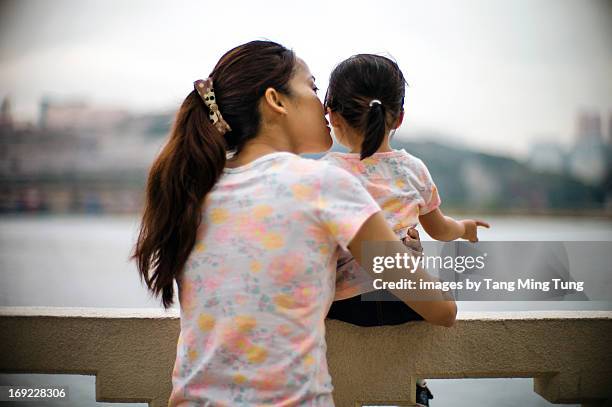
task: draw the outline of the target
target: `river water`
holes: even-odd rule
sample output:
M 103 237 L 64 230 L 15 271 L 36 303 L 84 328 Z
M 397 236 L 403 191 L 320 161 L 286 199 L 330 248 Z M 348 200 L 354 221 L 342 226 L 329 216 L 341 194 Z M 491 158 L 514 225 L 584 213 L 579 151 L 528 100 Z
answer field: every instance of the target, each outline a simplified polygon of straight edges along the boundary
M 2 273 L 2 282 L 0 286 L 0 306 L 100 307 L 109 308 L 138 308 L 159 307 L 159 303 L 150 297 L 139 280 L 135 265 L 127 260 L 137 235 L 139 218 L 132 216 L 75 216 L 20 216 L 0 218 L 0 269 Z M 612 241 L 612 219 L 554 217 L 484 216 L 493 228 L 480 230 L 480 240 L 497 241 Z M 431 402 L 431 406 L 543 406 L 552 405 L 533 392 L 532 379 L 491 379 L 427 380 L 435 397 Z M 44 405 L 81 406 L 142 406 L 146 404 L 112 403 L 95 403 L 94 376 L 66 375 L 29 375 L 1 374 L 0 385 L 15 384 L 65 384 L 70 386 L 71 400 L 69 404 L 48 403 Z M 512 310 L 573 309 L 612 310 L 612 303 L 599 301 L 482 302 L 466 301 L 458 303 L 459 311 L 491 311 Z M 17 406 L 40 405 L 44 404 L 19 402 Z

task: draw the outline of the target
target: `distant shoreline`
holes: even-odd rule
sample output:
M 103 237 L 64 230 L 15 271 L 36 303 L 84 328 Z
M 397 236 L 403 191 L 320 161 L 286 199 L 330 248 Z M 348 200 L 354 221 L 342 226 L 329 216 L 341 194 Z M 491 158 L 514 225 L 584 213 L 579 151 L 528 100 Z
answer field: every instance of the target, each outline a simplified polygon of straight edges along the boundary
M 609 210 L 576 210 L 560 209 L 556 210 L 546 209 L 523 209 L 499 211 L 483 209 L 476 209 L 472 210 L 465 208 L 444 207 L 444 212 L 451 216 L 463 217 L 467 216 L 476 217 L 496 216 L 494 217 L 514 217 L 518 216 L 532 218 L 591 218 L 612 220 L 612 208 Z M 64 217 L 101 217 L 132 218 L 140 216 L 141 212 L 53 212 L 37 211 L 29 212 L 23 211 L 17 212 L 7 212 L 0 213 L 0 218 L 36 218 L 55 217 L 59 216 Z
M 535 209 L 523 209 L 499 211 L 489 210 L 484 209 L 474 210 L 454 208 L 445 208 L 445 212 L 452 216 L 454 215 L 463 216 L 481 216 L 510 217 L 517 216 L 539 218 L 546 217 L 565 218 L 569 217 L 588 218 L 598 218 L 612 220 L 612 209 L 608 210 L 576 210 L 560 209 L 556 210 L 546 209 L 541 210 Z

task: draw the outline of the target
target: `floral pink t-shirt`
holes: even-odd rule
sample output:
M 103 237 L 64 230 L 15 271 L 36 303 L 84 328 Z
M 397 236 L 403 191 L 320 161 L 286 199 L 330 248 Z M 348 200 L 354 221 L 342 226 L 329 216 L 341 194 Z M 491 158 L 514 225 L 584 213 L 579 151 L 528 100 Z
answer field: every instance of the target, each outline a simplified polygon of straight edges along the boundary
M 196 244 L 178 281 L 181 312 L 181 328 L 172 378 L 173 388 L 168 406 L 333 406 L 332 385 L 327 365 L 324 321 L 335 293 L 336 262 L 340 251 L 345 250 L 363 223 L 380 208 L 357 179 L 344 170 L 329 163 L 302 158 L 287 151 L 263 156 L 244 166 L 225 170 L 218 182 L 206 198 Z
M 403 149 L 376 153 L 362 161 L 358 153 L 349 153 L 331 152 L 325 155 L 322 160 L 333 164 L 350 172 L 357 177 L 380 206 L 388 223 L 400 238 L 405 238 L 408 229 L 417 225 L 419 216 L 429 213 L 440 206 L 441 200 L 434 182 L 424 162 Z M 348 298 L 374 290 L 371 277 L 364 271 L 359 266 L 348 251 L 343 251 L 340 255 L 337 279 L 335 300 Z

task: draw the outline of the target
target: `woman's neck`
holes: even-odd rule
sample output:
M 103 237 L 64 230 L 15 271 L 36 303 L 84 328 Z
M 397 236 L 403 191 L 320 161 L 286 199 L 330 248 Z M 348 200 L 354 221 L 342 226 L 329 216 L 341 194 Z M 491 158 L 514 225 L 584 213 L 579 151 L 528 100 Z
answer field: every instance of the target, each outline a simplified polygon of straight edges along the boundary
M 247 164 L 262 156 L 272 153 L 285 151 L 288 152 L 293 152 L 293 148 L 285 139 L 268 134 L 259 134 L 252 139 L 246 142 L 239 154 L 231 158 L 226 161 L 226 167 L 229 168 L 239 167 Z

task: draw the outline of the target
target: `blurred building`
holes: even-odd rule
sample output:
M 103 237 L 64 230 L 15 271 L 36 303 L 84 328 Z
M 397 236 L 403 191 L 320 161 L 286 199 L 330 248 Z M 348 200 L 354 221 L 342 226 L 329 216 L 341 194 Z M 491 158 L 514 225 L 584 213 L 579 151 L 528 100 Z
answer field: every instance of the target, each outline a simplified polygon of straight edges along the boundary
M 608 167 L 607 156 L 607 148 L 603 137 L 601 117 L 599 113 L 595 112 L 587 112 L 585 111 L 578 114 L 576 124 L 575 142 L 568 158 L 568 169 L 570 174 L 576 178 L 586 183 L 593 185 L 601 184 L 605 178 Z
M 466 196 L 467 205 L 482 206 L 486 206 L 493 202 L 498 198 L 500 191 L 500 186 L 497 178 L 478 160 L 466 160 L 461 163 L 459 176 L 468 192 Z
M 527 163 L 531 169 L 540 172 L 552 173 L 557 174 L 562 174 L 565 170 L 566 158 L 567 154 L 560 143 L 553 141 L 548 141 L 538 140 L 530 145 Z
M 11 126 L 10 101 L 3 102 L 0 112 L 0 176 L 2 182 L 0 189 L 0 211 L 107 212 L 134 212 L 139 210 L 142 201 L 147 171 L 167 135 L 172 117 L 171 111 L 155 114 L 135 115 L 123 110 L 92 107 L 82 102 L 52 102 L 49 98 L 41 102 L 41 114 L 38 127 Z
M 608 128 L 608 136 L 607 141 L 608 145 L 612 145 L 612 112 L 609 113 Z
M 602 129 L 602 123 L 600 114 L 596 112 L 583 111 L 578 113 L 576 121 L 576 143 L 584 142 L 599 143 L 603 142 Z
M 63 130 L 74 129 L 96 131 L 102 131 L 111 129 L 119 123 L 129 117 L 129 113 L 125 110 L 108 108 L 104 109 L 91 107 L 85 102 L 81 100 L 66 100 L 62 101 L 56 100 L 47 97 L 42 100 L 40 107 L 40 117 L 39 124 L 42 129 Z
M 0 127 L 12 127 L 13 123 L 10 100 L 7 95 L 3 100 L 0 109 Z

